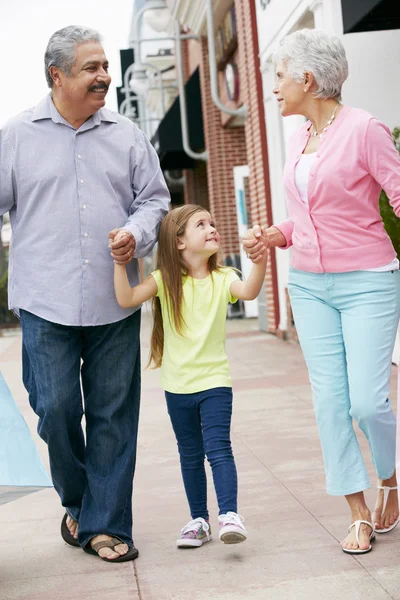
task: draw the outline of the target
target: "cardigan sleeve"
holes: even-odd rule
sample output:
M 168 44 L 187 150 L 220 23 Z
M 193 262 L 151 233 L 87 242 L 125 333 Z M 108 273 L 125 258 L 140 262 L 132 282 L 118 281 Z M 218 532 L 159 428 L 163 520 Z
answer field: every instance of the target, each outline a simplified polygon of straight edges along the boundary
M 280 249 L 285 249 L 283 250 L 290 248 L 292 245 L 292 235 L 294 227 L 294 223 L 291 219 L 287 219 L 279 224 L 274 224 L 273 226 L 277 228 L 283 234 L 286 239 L 286 245 L 284 246 L 279 246 Z
M 388 127 L 375 118 L 371 118 L 367 126 L 365 143 L 367 166 L 369 172 L 375 180 L 379 183 L 386 193 L 397 217 L 400 217 L 400 156 L 394 144 L 392 136 Z

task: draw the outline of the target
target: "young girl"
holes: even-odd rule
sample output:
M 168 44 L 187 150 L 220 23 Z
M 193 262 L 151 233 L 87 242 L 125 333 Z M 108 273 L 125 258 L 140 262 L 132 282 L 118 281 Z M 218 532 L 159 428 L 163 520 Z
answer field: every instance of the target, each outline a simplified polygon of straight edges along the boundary
M 232 408 L 232 385 L 225 348 L 226 316 L 228 302 L 255 299 L 261 290 L 265 276 L 267 258 L 254 265 L 247 281 L 241 282 L 235 270 L 221 266 L 218 262 L 220 236 L 209 213 L 200 206 L 186 205 L 171 211 L 163 220 L 158 241 L 157 269 L 143 282 L 131 289 L 125 267 L 115 264 L 115 291 L 120 307 L 136 306 L 153 297 L 154 321 L 151 342 L 150 364 L 161 368 L 161 383 L 165 392 L 168 410 L 177 441 L 180 457 L 182 475 L 192 519 L 182 530 L 177 543 L 178 547 L 197 547 L 211 540 L 204 459 L 206 455 L 211 466 L 219 508 L 219 537 L 225 544 L 238 543 L 246 540 L 247 533 L 242 519 L 237 513 L 237 473 L 231 446 L 230 431 Z

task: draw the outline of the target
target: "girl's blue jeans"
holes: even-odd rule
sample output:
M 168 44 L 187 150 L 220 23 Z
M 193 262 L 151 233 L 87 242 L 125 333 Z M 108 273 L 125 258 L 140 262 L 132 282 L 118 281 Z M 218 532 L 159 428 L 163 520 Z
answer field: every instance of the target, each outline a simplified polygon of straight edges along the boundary
M 298 336 L 307 365 L 312 387 L 314 406 L 324 459 L 328 493 L 334 495 L 347 495 L 361 491 L 369 487 L 369 479 L 353 426 L 353 418 L 368 440 L 378 478 L 387 479 L 393 475 L 395 468 L 396 422 L 388 397 L 391 373 L 391 360 L 400 312 L 400 271 L 377 272 L 359 271 L 344 273 L 315 274 L 291 269 L 289 280 L 289 294 Z
M 227 387 L 221 387 L 190 394 L 178 394 L 165 392 L 168 410 L 177 441 L 180 458 L 182 476 L 191 514 L 193 519 L 201 517 L 208 521 L 209 517 L 207 505 L 207 485 L 205 467 L 205 455 L 211 466 L 220 514 L 230 511 L 237 512 L 237 473 L 231 446 L 230 431 L 232 408 L 232 389 Z

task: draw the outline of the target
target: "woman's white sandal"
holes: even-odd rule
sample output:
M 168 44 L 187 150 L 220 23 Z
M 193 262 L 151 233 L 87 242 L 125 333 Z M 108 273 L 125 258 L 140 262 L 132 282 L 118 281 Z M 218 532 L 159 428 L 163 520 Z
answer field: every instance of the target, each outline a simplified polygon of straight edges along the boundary
M 384 490 L 384 498 L 382 514 L 385 512 L 388 496 L 391 490 L 398 490 L 398 486 L 392 486 L 394 487 L 377 485 L 377 488 L 380 489 Z M 375 530 L 377 534 L 383 534 L 388 533 L 394 529 L 398 524 L 400 520 L 400 516 L 397 519 L 390 527 L 382 529 L 377 529 Z
M 364 520 L 357 520 L 351 524 L 348 530 L 350 534 L 352 528 L 355 527 L 356 529 L 356 541 L 360 547 L 359 532 L 361 524 L 365 524 L 371 527 L 372 531 L 369 537 L 370 541 L 371 542 L 375 540 L 375 533 L 373 525 L 369 522 Z M 370 544 L 369 548 L 365 549 L 350 549 L 342 547 L 343 552 L 350 554 L 366 554 L 372 550 L 372 545 Z

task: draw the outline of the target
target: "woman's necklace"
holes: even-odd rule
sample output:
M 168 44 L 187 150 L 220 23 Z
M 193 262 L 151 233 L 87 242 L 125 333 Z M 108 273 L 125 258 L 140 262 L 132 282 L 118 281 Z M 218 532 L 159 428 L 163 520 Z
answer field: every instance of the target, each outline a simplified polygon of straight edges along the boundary
M 321 139 L 323 135 L 327 130 L 328 128 L 332 123 L 335 118 L 337 110 L 340 105 L 338 102 L 333 113 L 330 118 L 325 125 L 318 130 L 314 129 L 314 125 L 311 126 L 314 130 L 311 134 L 314 137 L 318 137 L 318 135 Z

